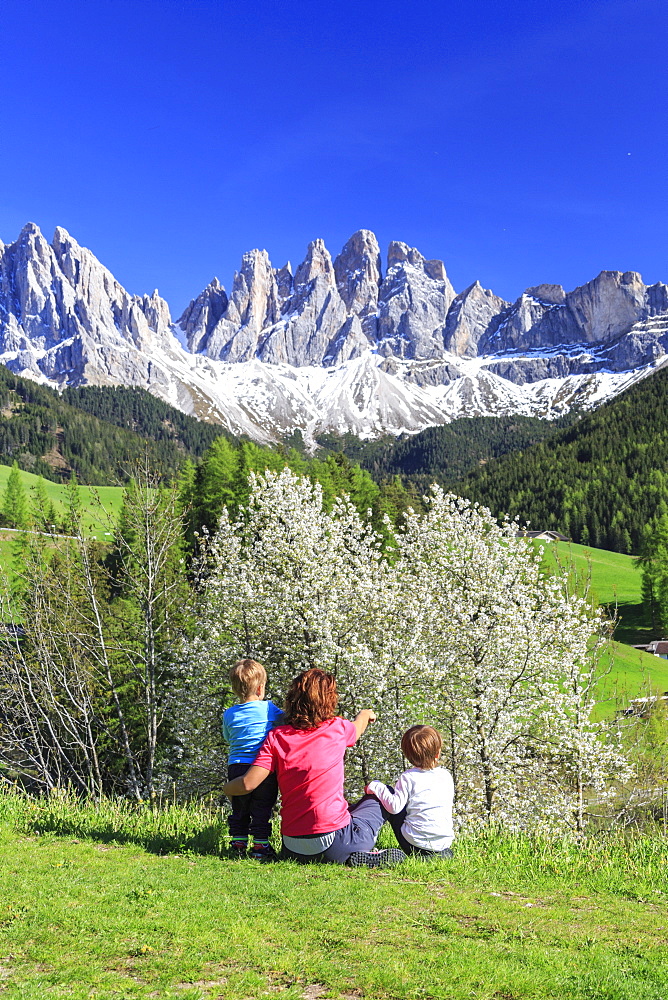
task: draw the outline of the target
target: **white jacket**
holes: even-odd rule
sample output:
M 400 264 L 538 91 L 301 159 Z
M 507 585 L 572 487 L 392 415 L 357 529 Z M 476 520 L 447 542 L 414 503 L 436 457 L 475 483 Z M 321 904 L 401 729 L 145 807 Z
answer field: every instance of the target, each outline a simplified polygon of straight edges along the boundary
M 394 792 L 380 781 L 374 780 L 368 784 L 367 790 L 377 797 L 386 810 L 394 815 L 406 808 L 406 816 L 401 828 L 402 834 L 409 843 L 417 847 L 432 851 L 439 851 L 449 847 L 454 839 L 452 814 L 454 797 L 454 784 L 450 772 L 444 768 L 423 769 L 414 766 L 401 774 L 396 783 Z

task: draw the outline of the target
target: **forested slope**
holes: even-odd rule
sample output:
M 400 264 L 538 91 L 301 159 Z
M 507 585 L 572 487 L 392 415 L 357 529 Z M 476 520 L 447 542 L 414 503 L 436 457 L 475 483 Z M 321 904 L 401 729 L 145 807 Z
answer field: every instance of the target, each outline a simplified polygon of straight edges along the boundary
M 492 459 L 530 446 L 552 436 L 559 429 L 572 424 L 576 416 L 570 415 L 554 422 L 532 417 L 518 416 L 460 418 L 447 425 L 431 427 L 414 435 L 406 435 L 398 439 L 386 437 L 373 442 L 363 442 L 351 435 L 340 436 L 324 435 L 318 439 L 323 451 L 344 451 L 349 458 L 358 462 L 378 480 L 398 475 L 410 478 L 418 489 L 425 490 L 434 480 L 447 487 L 472 470 Z
M 187 457 L 198 458 L 223 431 L 220 426 L 203 423 L 185 415 L 140 389 L 68 389 L 61 395 L 52 389 L 15 375 L 0 365 L 0 463 L 9 464 L 16 460 L 21 468 L 57 482 L 67 480 L 73 471 L 81 484 L 102 485 L 125 481 L 133 463 L 147 459 L 150 466 L 159 475 L 172 478 Z
M 69 387 L 64 390 L 61 398 L 71 405 L 105 422 L 131 431 L 155 442 L 175 442 L 190 455 L 200 457 L 218 436 L 225 432 L 221 425 L 205 422 L 185 414 L 147 391 L 137 387 L 84 386 L 76 388 Z
M 657 372 L 582 419 L 576 424 L 529 448 L 490 462 L 456 483 L 455 491 L 487 505 L 497 514 L 506 513 L 530 521 L 534 529 L 552 528 L 563 532 L 577 542 L 622 552 L 637 552 L 643 528 L 656 512 L 657 505 L 668 496 L 668 369 Z

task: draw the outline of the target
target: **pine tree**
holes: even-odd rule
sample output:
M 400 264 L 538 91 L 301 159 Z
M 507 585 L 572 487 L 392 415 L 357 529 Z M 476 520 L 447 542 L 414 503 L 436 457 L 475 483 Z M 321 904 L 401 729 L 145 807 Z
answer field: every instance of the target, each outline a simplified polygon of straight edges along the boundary
M 43 531 L 51 531 L 55 529 L 57 520 L 57 516 L 55 507 L 48 495 L 44 478 L 40 476 L 36 484 L 31 487 L 32 498 L 31 501 L 31 508 L 32 520 L 39 529 Z
M 658 515 L 646 525 L 642 536 L 640 552 L 637 563 L 642 573 L 642 583 L 641 592 L 645 611 L 649 613 L 654 631 L 661 630 L 665 635 L 668 630 L 668 510 L 665 503 L 660 503 Z
M 2 502 L 2 515 L 4 523 L 11 528 L 24 529 L 29 528 L 30 518 L 29 506 L 18 463 L 14 461 L 8 479 Z
M 83 512 L 83 506 L 76 475 L 73 471 L 66 489 L 65 502 L 66 506 L 65 525 L 68 532 L 75 534 L 79 531 Z

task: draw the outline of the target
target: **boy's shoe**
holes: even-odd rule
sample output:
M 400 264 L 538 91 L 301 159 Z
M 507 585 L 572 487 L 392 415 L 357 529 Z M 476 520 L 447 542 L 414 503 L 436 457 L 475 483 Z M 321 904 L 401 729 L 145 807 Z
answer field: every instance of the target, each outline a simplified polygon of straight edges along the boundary
M 254 844 L 250 852 L 250 857 L 254 860 L 262 862 L 268 862 L 277 861 L 278 857 L 271 844 L 261 844 Z
M 232 858 L 237 859 L 246 857 L 248 850 L 248 841 L 243 839 L 231 839 L 229 847 L 229 853 Z
M 382 850 L 375 850 L 368 852 L 358 851 L 351 854 L 348 859 L 348 864 L 353 867 L 366 867 L 370 868 L 385 867 L 392 867 L 406 860 L 406 854 L 401 850 L 397 848 Z

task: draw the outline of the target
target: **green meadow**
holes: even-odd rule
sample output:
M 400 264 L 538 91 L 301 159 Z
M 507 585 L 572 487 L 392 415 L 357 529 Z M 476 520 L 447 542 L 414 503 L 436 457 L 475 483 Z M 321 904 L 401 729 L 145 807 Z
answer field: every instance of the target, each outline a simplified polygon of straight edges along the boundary
M 410 860 L 389 871 L 227 859 L 224 820 L 219 810 L 205 811 L 200 807 L 169 807 L 160 813 L 108 804 L 30 802 L 18 796 L 0 795 L 0 994 L 8 1000 L 149 1000 L 253 1000 L 262 996 L 294 1000 L 574 1000 L 664 1000 L 668 993 L 668 845 L 663 837 L 636 836 L 550 842 L 509 835 L 468 836 L 456 842 L 453 861 Z M 382 844 L 392 844 L 392 834 L 383 830 Z
M 83 485 L 78 487 L 84 511 L 84 527 L 94 535 L 104 536 L 104 532 L 109 530 L 107 521 L 116 517 L 122 504 L 123 486 L 88 487 Z M 46 492 L 59 515 L 65 512 L 67 485 L 55 483 L 45 479 L 44 481 Z M 21 478 L 27 494 L 30 499 L 32 489 L 37 483 L 39 477 L 21 470 Z M 0 495 L 5 491 L 11 468 L 5 465 L 0 465 Z M 0 537 L 9 538 L 12 533 L 0 530 Z
M 555 568 L 557 564 L 574 566 L 579 577 L 584 580 L 589 578 L 592 597 L 599 604 L 635 605 L 641 601 L 640 593 L 641 575 L 636 568 L 636 561 L 633 556 L 571 543 L 543 544 L 544 558 L 547 565 Z
M 641 576 L 633 556 L 570 543 L 543 544 L 544 560 L 547 568 L 572 567 L 576 577 L 582 584 L 587 580 L 593 601 L 606 607 L 618 620 L 611 652 L 607 661 L 609 672 L 603 683 L 608 700 L 600 707 L 605 711 L 613 710 L 640 694 L 668 690 L 668 661 L 633 648 L 633 644 L 647 642 L 654 637 L 641 604 Z

